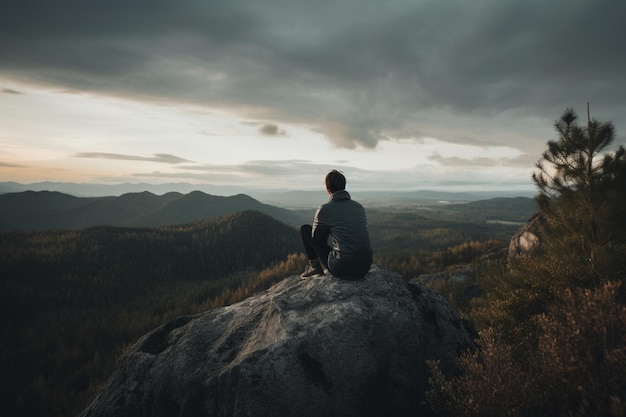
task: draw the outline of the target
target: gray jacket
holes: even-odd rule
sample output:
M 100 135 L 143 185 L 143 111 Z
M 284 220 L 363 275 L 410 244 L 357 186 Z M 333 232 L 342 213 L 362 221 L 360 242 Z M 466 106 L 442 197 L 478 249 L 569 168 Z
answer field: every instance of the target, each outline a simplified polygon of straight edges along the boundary
M 368 272 L 372 262 L 373 252 L 371 247 L 366 215 L 365 211 L 362 205 L 352 199 L 347 191 L 343 190 L 333 193 L 328 202 L 318 208 L 313 222 L 312 236 L 313 240 L 325 243 L 331 248 L 328 259 L 328 266 L 331 273 L 339 278 L 360 278 Z

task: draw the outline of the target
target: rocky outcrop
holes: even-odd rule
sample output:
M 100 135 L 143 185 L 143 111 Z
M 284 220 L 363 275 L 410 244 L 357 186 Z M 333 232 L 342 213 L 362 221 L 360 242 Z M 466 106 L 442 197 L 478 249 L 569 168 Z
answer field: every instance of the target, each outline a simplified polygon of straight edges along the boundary
M 508 252 L 509 257 L 515 256 L 529 252 L 539 244 L 540 238 L 544 224 L 543 225 L 544 219 L 541 214 L 534 214 L 528 221 L 519 228 L 513 236 L 510 242 Z
M 176 318 L 146 335 L 121 359 L 115 372 L 94 400 L 82 413 L 82 417 L 199 416 L 405 416 L 428 415 L 428 408 L 424 401 L 428 373 L 425 360 L 439 358 L 445 370 L 452 372 L 459 353 L 473 346 L 472 333 L 447 301 L 424 285 L 408 284 L 401 276 L 374 265 L 364 279 L 353 281 L 343 281 L 331 276 L 301 279 L 297 276 L 287 278 L 265 291 L 233 305 L 212 310 L 200 315 Z

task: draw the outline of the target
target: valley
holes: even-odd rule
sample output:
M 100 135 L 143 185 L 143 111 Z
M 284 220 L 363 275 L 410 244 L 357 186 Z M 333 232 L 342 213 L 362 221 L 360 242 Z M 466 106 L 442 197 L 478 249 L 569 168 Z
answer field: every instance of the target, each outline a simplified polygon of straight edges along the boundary
M 142 192 L 111 198 L 79 198 L 59 193 L 27 192 L 1 195 L 3 228 L 17 228 L 0 232 L 0 303 L 5 321 L 2 327 L 1 382 L 7 389 L 1 394 L 12 416 L 67 415 L 79 408 L 110 374 L 119 355 L 143 334 L 173 317 L 193 314 L 236 302 L 289 276 L 300 273 L 305 263 L 296 226 L 312 219 L 315 209 L 287 210 L 261 203 L 247 196 L 218 197 L 200 193 L 156 195 Z M 487 253 L 504 248 L 517 228 L 516 223 L 533 214 L 532 200 L 521 198 L 446 204 L 434 202 L 426 204 L 367 208 L 375 262 L 414 280 L 424 273 L 438 273 L 460 265 L 471 263 Z M 510 223 L 489 222 L 494 217 Z M 206 218 L 195 221 L 204 212 Z

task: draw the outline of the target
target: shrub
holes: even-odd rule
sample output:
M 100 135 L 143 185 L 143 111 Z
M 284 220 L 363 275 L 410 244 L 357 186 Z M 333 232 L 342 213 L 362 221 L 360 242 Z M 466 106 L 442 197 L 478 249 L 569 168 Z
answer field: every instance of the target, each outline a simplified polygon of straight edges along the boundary
M 449 416 L 626 416 L 626 306 L 617 299 L 621 283 L 613 281 L 595 289 L 563 290 L 545 313 L 534 316 L 538 331 L 537 346 L 522 358 L 515 353 L 515 346 L 501 340 L 495 330 L 489 329 L 481 331 L 478 342 L 480 350 L 462 355 L 458 360 L 463 373 L 447 380 L 434 361 L 429 363 L 432 374 L 428 396 L 431 405 L 438 414 Z

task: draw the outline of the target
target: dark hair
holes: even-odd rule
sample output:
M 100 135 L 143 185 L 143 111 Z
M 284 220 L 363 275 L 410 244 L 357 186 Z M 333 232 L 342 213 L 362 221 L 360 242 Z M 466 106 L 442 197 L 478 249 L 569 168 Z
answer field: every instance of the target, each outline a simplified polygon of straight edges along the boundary
M 332 170 L 326 175 L 325 182 L 327 189 L 332 193 L 343 190 L 345 189 L 346 181 L 345 176 L 340 172 L 336 170 Z

